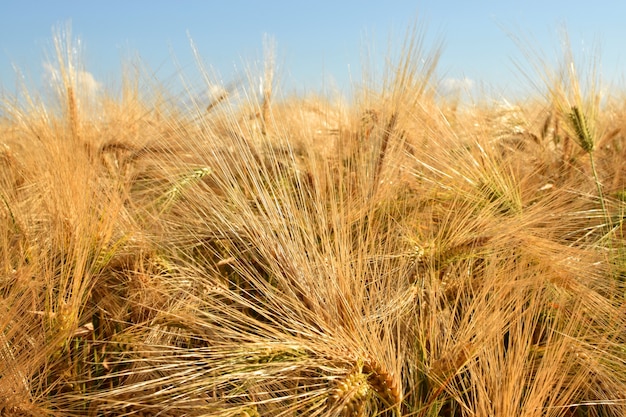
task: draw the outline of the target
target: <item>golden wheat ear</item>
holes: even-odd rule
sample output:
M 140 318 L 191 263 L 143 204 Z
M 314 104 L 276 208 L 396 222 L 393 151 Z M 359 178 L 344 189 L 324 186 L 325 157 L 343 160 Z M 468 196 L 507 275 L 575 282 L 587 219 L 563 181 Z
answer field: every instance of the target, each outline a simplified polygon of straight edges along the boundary
M 344 378 L 338 382 L 335 391 L 332 396 L 331 407 L 339 409 L 339 415 L 343 417 L 359 417 L 364 416 L 365 409 L 371 395 L 372 391 L 368 382 L 368 378 L 367 374 L 362 373 L 360 369 L 356 368 Z
M 398 412 L 402 399 L 401 392 L 393 374 L 387 371 L 381 363 L 370 356 L 367 360 L 358 360 L 352 371 L 344 378 L 339 381 L 332 396 L 331 407 L 339 410 L 339 415 L 343 417 L 360 417 L 366 415 L 368 408 L 377 409 L 381 402 L 385 408 Z
M 377 395 L 387 406 L 395 409 L 402 403 L 402 395 L 398 384 L 393 373 L 387 371 L 381 363 L 370 357 L 363 365 L 363 372 L 368 374 L 368 382 Z

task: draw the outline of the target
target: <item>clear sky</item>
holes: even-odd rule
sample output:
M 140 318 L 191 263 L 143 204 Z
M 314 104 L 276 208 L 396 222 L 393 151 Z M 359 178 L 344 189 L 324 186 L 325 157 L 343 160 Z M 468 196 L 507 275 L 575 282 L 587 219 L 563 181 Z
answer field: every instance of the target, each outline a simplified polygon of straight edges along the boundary
M 225 84 L 233 80 L 244 62 L 253 62 L 261 57 L 264 33 L 276 40 L 279 72 L 285 86 L 319 92 L 332 79 L 344 93 L 350 89 L 350 79 L 358 79 L 365 51 L 372 48 L 374 60 L 381 60 L 390 43 L 395 48 L 401 46 L 406 29 L 417 20 L 425 29 L 427 47 L 443 40 L 443 53 L 438 74 L 452 84 L 494 85 L 501 92 L 518 91 L 522 82 L 513 62 L 524 58 L 510 34 L 535 40 L 533 47 L 551 54 L 558 50 L 560 29 L 566 25 L 574 52 L 588 51 L 599 40 L 602 73 L 606 82 L 620 84 L 624 76 L 626 29 L 626 1 L 535 0 L 517 1 L 460 0 L 318 1 L 276 1 L 228 0 L 218 1 L 110 0 L 105 2 L 69 0 L 23 1 L 0 0 L 0 88 L 10 92 L 15 86 L 14 64 L 36 83 L 45 78 L 43 61 L 50 52 L 53 26 L 71 21 L 72 33 L 83 41 L 85 67 L 104 86 L 119 84 L 122 60 L 138 55 L 158 79 L 175 87 L 181 70 L 189 77 L 197 76 L 188 36 L 193 39 L 205 62 L 218 70 Z

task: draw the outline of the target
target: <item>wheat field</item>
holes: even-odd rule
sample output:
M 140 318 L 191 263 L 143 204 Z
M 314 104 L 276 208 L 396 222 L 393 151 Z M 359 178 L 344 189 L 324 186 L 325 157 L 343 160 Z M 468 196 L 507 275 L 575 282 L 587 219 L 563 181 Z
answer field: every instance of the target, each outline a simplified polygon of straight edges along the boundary
M 180 97 L 154 82 L 147 89 L 139 73 L 125 72 L 122 91 L 90 97 L 78 81 L 82 67 L 72 53 L 72 38 L 55 35 L 58 78 L 51 95 L 44 98 L 27 89 L 2 98 L 0 132 L 0 416 L 342 416 L 564 416 L 626 416 L 626 242 L 622 227 L 626 213 L 626 108 L 620 95 L 602 96 L 593 74 L 578 73 L 565 50 L 562 68 L 541 68 L 545 85 L 541 94 L 504 105 L 487 101 L 469 104 L 438 93 L 437 50 L 426 50 L 417 35 L 409 38 L 402 54 L 381 77 L 357 86 L 351 99 L 333 100 L 322 94 L 282 97 L 271 87 L 277 83 L 271 52 L 260 72 L 265 90 L 241 82 L 206 105 L 190 96 L 185 107 L 174 103 Z

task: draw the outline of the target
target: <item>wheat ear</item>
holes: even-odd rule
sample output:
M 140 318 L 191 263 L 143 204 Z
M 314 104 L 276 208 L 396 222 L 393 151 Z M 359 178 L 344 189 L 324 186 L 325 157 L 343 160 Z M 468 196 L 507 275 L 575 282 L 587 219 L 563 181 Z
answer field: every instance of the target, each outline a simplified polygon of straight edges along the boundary
M 387 372 L 381 363 L 370 357 L 363 365 L 363 372 L 368 375 L 368 383 L 380 399 L 389 407 L 396 409 L 402 401 L 402 395 L 399 386 L 394 377 L 393 373 Z
M 608 230 L 612 230 L 612 221 L 608 212 L 605 202 L 603 191 L 595 165 L 594 156 L 594 139 L 588 126 L 587 120 L 585 116 L 577 106 L 572 106 L 571 111 L 568 115 L 572 126 L 576 135 L 576 140 L 579 145 L 589 156 L 592 172 L 596 186 L 602 209 L 606 222 L 606 226 Z
M 358 360 L 354 370 L 338 383 L 332 398 L 334 399 L 333 404 L 340 408 L 340 416 L 345 417 L 360 417 L 364 415 L 368 403 L 373 395 L 387 407 L 398 414 L 402 398 L 401 392 L 393 374 L 387 371 L 381 363 L 372 357 L 365 360 Z
M 365 407 L 371 394 L 371 389 L 368 380 L 367 374 L 362 373 L 358 367 L 349 374 L 343 380 L 339 381 L 332 397 L 334 402 L 340 409 L 339 415 L 343 417 L 360 417 L 364 415 Z

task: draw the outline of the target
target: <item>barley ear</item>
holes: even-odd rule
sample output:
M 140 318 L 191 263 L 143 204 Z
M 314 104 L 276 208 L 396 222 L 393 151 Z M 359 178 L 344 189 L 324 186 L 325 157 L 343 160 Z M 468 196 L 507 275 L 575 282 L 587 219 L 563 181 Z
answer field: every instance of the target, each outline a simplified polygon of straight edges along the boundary
M 262 95 L 261 122 L 262 134 L 267 135 L 267 125 L 270 117 L 272 94 L 272 88 L 274 80 L 275 62 L 275 49 L 276 49 L 274 40 L 270 37 L 266 37 L 264 40 L 264 72 L 262 86 Z
M 589 129 L 587 121 L 585 116 L 577 106 L 572 106 L 569 114 L 569 118 L 576 135 L 576 141 L 589 156 L 592 172 L 596 186 L 606 223 L 605 228 L 610 231 L 613 227 L 612 224 L 612 220 L 607 208 L 599 176 L 596 169 L 593 152 L 594 148 L 594 141 Z
M 577 142 L 585 152 L 590 153 L 594 150 L 594 142 L 591 134 L 588 127 L 587 121 L 585 116 L 577 106 L 572 106 L 571 111 L 569 114 L 569 118 L 576 135 Z
M 339 415 L 343 417 L 359 417 L 364 416 L 365 408 L 371 394 L 371 389 L 368 380 L 368 375 L 361 372 L 357 367 L 343 379 L 339 381 L 332 396 L 333 400 L 331 404 L 334 407 L 338 407 L 340 411 Z
M 79 127 L 78 112 L 76 98 L 74 90 L 71 86 L 67 86 L 67 93 L 68 109 L 70 128 L 71 134 L 74 139 L 79 139 Z
M 233 417 L 260 417 L 260 415 L 255 405 L 251 407 L 247 407 L 241 411 L 235 416 Z
M 207 167 L 196 169 L 183 176 L 177 181 L 159 198 L 157 202 L 160 206 L 160 212 L 161 214 L 170 208 L 173 204 L 183 193 L 186 189 L 202 180 L 206 176 L 212 173 L 211 169 Z
M 363 372 L 368 375 L 368 382 L 380 400 L 389 407 L 396 408 L 402 403 L 402 395 L 393 373 L 388 372 L 382 365 L 381 363 L 370 357 L 363 365 Z

